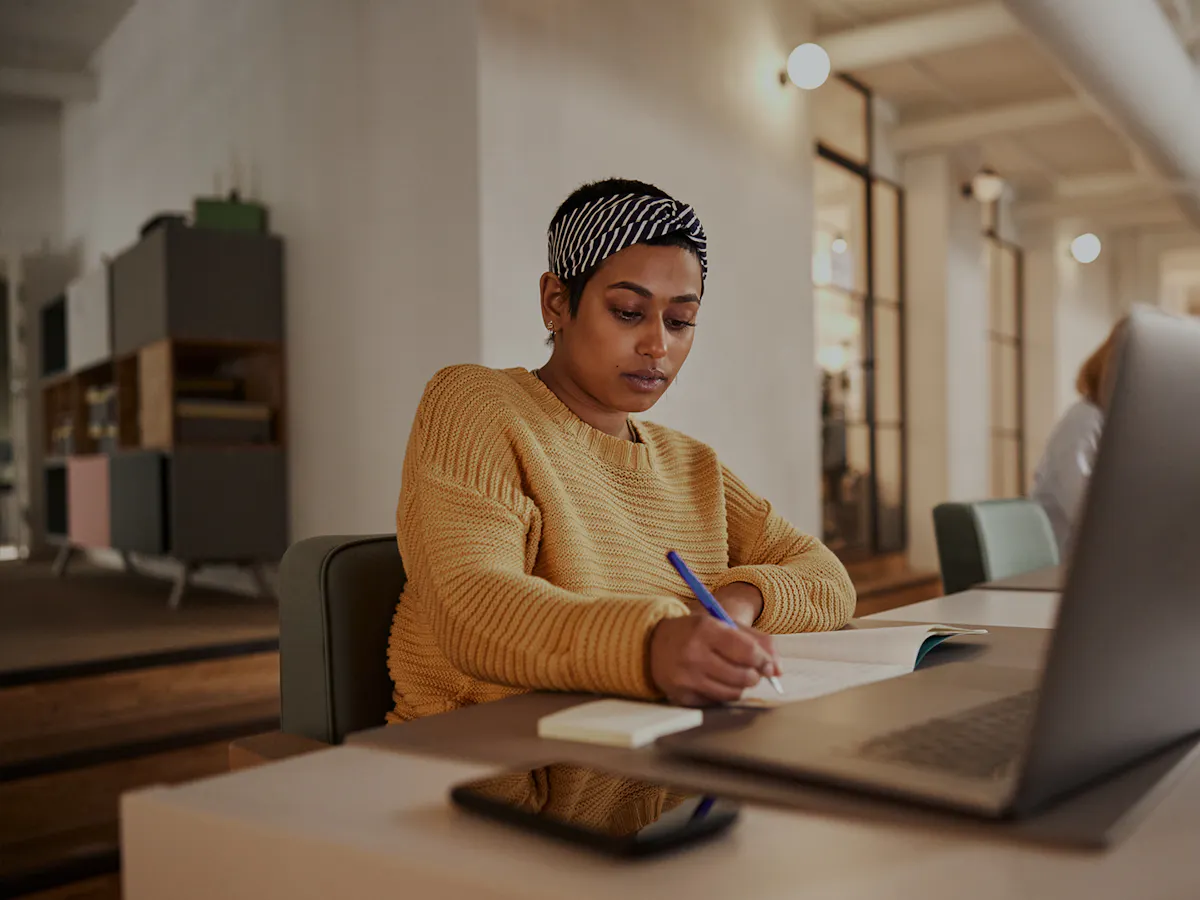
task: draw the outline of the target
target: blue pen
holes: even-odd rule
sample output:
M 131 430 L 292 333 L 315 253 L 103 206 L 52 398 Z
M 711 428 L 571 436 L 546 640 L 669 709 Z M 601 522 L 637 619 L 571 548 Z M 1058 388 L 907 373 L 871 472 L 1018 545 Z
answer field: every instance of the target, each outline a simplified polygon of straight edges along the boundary
M 715 598 L 693 573 L 677 552 L 672 550 L 667 553 L 667 558 L 694 594 L 703 607 L 714 617 L 731 627 L 738 627 L 736 623 L 721 606 Z M 782 687 L 777 676 L 770 676 L 768 679 L 772 686 L 779 694 L 783 694 Z

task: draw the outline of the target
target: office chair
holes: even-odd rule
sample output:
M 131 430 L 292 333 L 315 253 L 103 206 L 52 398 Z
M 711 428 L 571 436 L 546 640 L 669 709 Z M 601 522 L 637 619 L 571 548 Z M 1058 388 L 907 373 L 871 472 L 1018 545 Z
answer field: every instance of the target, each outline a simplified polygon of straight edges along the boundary
M 944 589 L 947 594 L 959 592 L 979 584 L 1058 564 L 1060 560 L 1053 529 L 1043 508 L 1035 501 L 1027 498 L 939 504 L 933 511 L 935 534 Z
M 384 724 L 384 715 L 393 707 L 392 684 L 387 666 L 387 646 L 392 621 L 406 578 L 394 533 L 377 535 L 316 537 L 293 543 L 281 560 L 278 583 L 280 635 L 281 731 L 332 744 L 340 744 L 348 733 Z

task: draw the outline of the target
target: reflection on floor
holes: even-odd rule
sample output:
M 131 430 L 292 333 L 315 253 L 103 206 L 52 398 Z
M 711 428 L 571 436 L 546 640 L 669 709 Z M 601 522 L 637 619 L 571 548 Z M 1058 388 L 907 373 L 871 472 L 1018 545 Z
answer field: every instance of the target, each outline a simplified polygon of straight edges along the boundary
M 0 896 L 118 898 L 117 800 L 121 792 L 146 784 L 180 782 L 226 770 L 229 740 L 279 727 L 277 613 L 274 603 L 205 591 L 189 592 L 182 610 L 166 610 L 163 582 L 81 566 L 56 580 L 47 566 L 3 563 L 0 572 L 0 791 Z
M 937 572 L 914 570 L 909 567 L 904 554 L 891 554 L 849 564 L 847 568 L 855 585 L 858 598 L 855 615 L 862 617 L 939 596 L 943 593 L 940 577 Z

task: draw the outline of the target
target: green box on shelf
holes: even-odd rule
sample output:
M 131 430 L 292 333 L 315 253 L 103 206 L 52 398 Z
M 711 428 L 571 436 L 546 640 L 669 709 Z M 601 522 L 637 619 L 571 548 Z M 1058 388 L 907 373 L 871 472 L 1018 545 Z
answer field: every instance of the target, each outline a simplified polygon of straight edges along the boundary
M 193 222 L 196 227 L 232 231 L 241 231 L 257 233 L 265 233 L 268 229 L 268 217 L 266 208 L 260 204 L 232 198 L 200 197 L 194 200 L 193 211 Z

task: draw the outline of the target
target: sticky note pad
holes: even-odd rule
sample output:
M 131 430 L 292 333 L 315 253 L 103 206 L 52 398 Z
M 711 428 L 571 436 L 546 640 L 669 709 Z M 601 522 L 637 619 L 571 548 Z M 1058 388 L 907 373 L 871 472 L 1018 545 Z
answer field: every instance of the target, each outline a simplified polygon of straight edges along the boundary
M 605 699 L 585 703 L 542 717 L 537 724 L 539 737 L 631 748 L 643 746 L 664 735 L 687 730 L 702 724 L 703 715 L 700 710 L 615 699 Z

